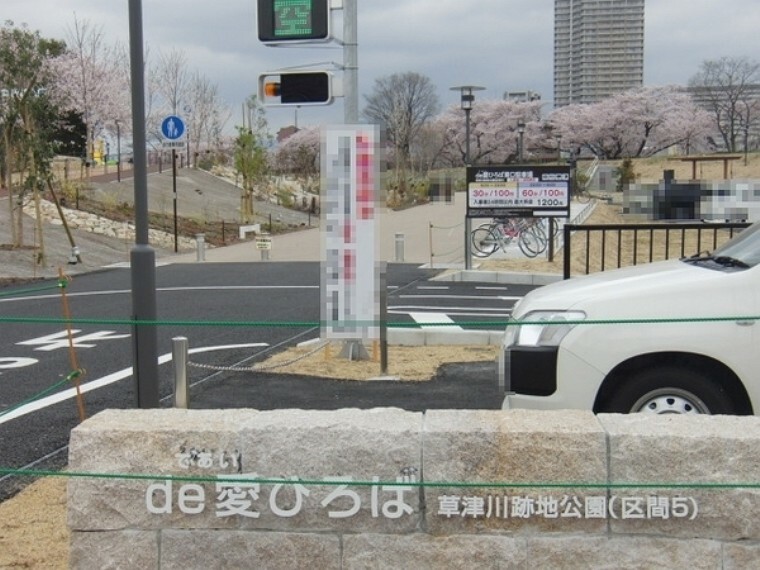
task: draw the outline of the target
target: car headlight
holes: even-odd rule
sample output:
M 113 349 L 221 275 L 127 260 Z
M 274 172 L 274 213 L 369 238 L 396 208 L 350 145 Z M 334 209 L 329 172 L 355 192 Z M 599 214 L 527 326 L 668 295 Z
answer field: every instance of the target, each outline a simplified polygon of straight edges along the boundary
M 586 318 L 586 313 L 579 311 L 534 311 L 526 314 L 518 320 L 508 323 L 505 339 L 505 346 L 526 346 L 530 347 L 549 346 L 558 346 L 563 338 L 580 322 Z

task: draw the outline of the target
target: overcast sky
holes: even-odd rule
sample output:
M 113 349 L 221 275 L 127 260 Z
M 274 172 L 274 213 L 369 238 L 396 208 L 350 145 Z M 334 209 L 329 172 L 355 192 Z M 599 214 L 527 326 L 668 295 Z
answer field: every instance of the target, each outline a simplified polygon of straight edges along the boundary
M 533 90 L 541 93 L 546 102 L 553 100 L 553 0 L 358 0 L 360 109 L 376 78 L 399 72 L 413 71 L 428 76 L 437 88 L 442 105 L 458 103 L 458 95 L 448 88 L 465 83 L 487 87 L 477 98 L 500 98 L 505 91 Z M 178 49 L 187 54 L 190 70 L 198 70 L 219 86 L 221 96 L 235 112 L 233 122 L 239 122 L 240 106 L 246 97 L 255 92 L 257 77 L 261 72 L 319 62 L 342 62 L 342 51 L 338 47 L 278 48 L 261 46 L 256 36 L 256 0 L 142 0 L 145 40 L 151 51 Z M 760 5 L 757 0 L 647 0 L 645 39 L 645 85 L 685 84 L 704 60 L 728 56 L 759 58 Z M 129 43 L 128 0 L 2 0 L 2 19 L 24 24 L 48 37 L 64 39 L 75 18 L 102 28 L 109 40 Z M 301 108 L 298 116 L 300 125 L 343 120 L 341 100 L 329 107 Z M 294 110 L 270 107 L 267 114 L 273 129 L 293 122 Z

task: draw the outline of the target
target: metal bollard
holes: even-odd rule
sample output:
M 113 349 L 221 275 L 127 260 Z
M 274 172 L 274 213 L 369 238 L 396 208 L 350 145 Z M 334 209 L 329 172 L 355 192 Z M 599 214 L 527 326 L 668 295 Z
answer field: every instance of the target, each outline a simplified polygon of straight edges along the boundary
M 174 369 L 174 408 L 188 409 L 189 405 L 189 392 L 187 378 L 188 350 L 189 343 L 187 337 L 174 337 L 172 340 L 172 358 Z
M 395 233 L 395 262 L 404 262 L 405 236 L 403 233 Z
M 201 262 L 205 261 L 205 234 L 201 233 L 196 235 L 196 261 Z

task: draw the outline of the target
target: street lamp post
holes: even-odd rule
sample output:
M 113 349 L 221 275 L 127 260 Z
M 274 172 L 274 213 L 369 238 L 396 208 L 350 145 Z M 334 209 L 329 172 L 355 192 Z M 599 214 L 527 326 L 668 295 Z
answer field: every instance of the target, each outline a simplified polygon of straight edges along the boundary
M 117 132 L 117 181 L 121 183 L 121 156 L 120 133 L 120 121 L 115 119 L 115 124 Z
M 744 165 L 746 166 L 748 163 L 748 148 L 749 132 L 749 128 L 748 124 L 744 124 Z
M 517 124 L 518 138 L 518 158 L 520 163 L 523 163 L 524 159 L 524 149 L 523 145 L 525 129 L 525 125 L 524 120 L 520 119 Z
M 452 90 L 460 92 L 460 100 L 461 108 L 465 113 L 465 166 L 469 167 L 471 162 L 470 153 L 470 113 L 473 107 L 474 101 L 474 91 L 484 90 L 484 87 L 469 85 L 463 85 L 449 88 Z M 465 217 L 464 251 L 465 269 L 468 270 L 472 268 L 472 259 L 470 242 L 471 230 L 471 218 Z

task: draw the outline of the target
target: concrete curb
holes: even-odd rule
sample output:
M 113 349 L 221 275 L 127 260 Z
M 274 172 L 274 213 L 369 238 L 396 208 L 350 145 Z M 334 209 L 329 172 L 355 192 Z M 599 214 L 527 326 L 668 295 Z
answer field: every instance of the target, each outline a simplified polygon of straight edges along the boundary
M 432 278 L 433 281 L 468 282 L 503 283 L 509 284 L 542 286 L 562 280 L 562 276 L 557 274 L 537 273 L 506 272 L 500 271 L 460 270 L 458 271 L 448 271 Z
M 445 327 L 451 330 L 442 330 L 443 326 L 435 330 L 396 328 L 388 329 L 388 341 L 389 345 L 404 346 L 464 345 L 490 345 L 499 346 L 504 332 L 500 330 L 465 330 L 454 327 Z

